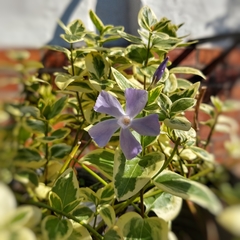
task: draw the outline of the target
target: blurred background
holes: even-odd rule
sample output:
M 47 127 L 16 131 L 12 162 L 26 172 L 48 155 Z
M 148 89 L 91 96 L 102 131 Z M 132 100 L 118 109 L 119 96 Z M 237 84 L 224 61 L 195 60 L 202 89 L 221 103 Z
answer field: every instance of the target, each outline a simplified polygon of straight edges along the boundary
M 187 49 L 175 49 L 168 54 L 173 64 L 198 68 L 208 77 L 202 84 L 207 86 L 207 92 L 205 101 L 209 101 L 209 95 L 218 95 L 222 100 L 229 99 L 240 100 L 240 0 L 234 0 L 120 0 L 33 0 L 0 0 L 0 30 L 1 34 L 0 41 L 0 103 L 4 101 L 12 101 L 18 97 L 22 87 L 14 79 L 14 71 L 10 68 L 5 68 L 6 64 L 13 63 L 8 51 L 15 49 L 23 49 L 28 51 L 29 59 L 43 62 L 44 71 L 53 73 L 66 65 L 66 59 L 63 53 L 47 51 L 41 47 L 48 44 L 66 46 L 64 42 L 59 36 L 63 31 L 57 23 L 58 19 L 67 24 L 74 19 L 81 19 L 89 31 L 96 31 L 89 17 L 89 9 L 95 11 L 104 24 L 120 25 L 124 26 L 126 32 L 137 35 L 138 24 L 137 20 L 138 12 L 142 6 L 147 5 L 152 9 L 158 18 L 166 17 L 176 24 L 185 23 L 178 31 L 178 36 L 185 36 L 186 40 L 199 39 L 198 43 Z M 217 161 L 227 166 L 240 177 L 240 152 L 239 147 L 234 156 L 227 151 L 224 144 L 230 137 L 228 133 L 217 133 L 213 138 L 210 151 L 215 154 Z M 239 125 L 240 121 L 240 111 L 234 111 L 228 114 L 235 119 L 238 124 L 236 134 L 240 137 Z M 128 43 L 124 40 L 113 41 L 107 46 L 124 46 Z M 194 82 L 200 79 L 190 79 Z M 204 130 L 199 134 L 205 134 Z

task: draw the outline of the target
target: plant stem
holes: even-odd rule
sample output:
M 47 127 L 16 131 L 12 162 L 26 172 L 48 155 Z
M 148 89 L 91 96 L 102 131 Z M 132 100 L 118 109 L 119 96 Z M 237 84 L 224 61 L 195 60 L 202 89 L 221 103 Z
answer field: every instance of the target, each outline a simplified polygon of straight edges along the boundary
M 74 157 L 81 143 L 82 142 L 78 142 L 74 147 L 71 152 L 68 156 L 68 157 L 64 163 L 64 164 L 60 170 L 59 173 L 59 177 L 69 166 L 71 161 Z
M 82 221 L 79 221 L 79 219 L 72 215 L 63 211 L 57 209 L 46 204 L 41 202 L 37 202 L 31 199 L 24 199 L 24 197 L 19 194 L 16 194 L 16 199 L 20 202 L 26 204 L 28 204 L 33 205 L 38 207 L 47 209 L 51 211 L 66 217 L 69 219 L 71 219 L 76 222 L 80 224 L 86 228 L 98 239 L 103 239 L 103 238 L 91 225 L 87 224 Z
M 71 62 L 72 74 L 74 77 L 75 73 L 74 65 L 73 52 L 73 45 L 71 42 L 70 44 L 71 58 Z
M 197 99 L 197 103 L 196 103 L 194 115 L 193 128 L 195 129 L 196 133 L 199 131 L 199 124 L 198 120 L 199 112 L 200 104 L 201 104 L 206 91 L 206 87 L 204 86 L 203 86 L 200 91 L 199 95 Z M 196 137 L 196 144 L 198 147 L 198 137 Z
M 194 180 L 200 177 L 204 176 L 213 170 L 213 168 L 208 168 L 200 172 L 198 172 L 198 173 L 194 175 L 189 178 L 190 179 Z
M 151 31 L 150 33 L 149 31 L 149 35 L 147 49 L 146 61 L 144 63 L 144 67 L 147 67 L 149 58 L 150 48 L 150 42 L 152 35 Z M 146 77 L 144 74 L 144 89 L 146 89 Z
M 144 193 L 144 191 L 145 190 L 141 189 L 140 194 L 140 208 L 141 212 L 140 210 L 142 218 L 146 217 L 145 216 L 144 205 L 144 195 L 143 197 Z
M 176 138 L 178 139 L 176 140 L 174 148 L 169 158 L 167 159 L 159 172 L 159 173 L 165 169 L 169 164 L 172 160 L 174 156 L 174 155 L 176 152 L 180 143 L 180 138 Z
M 76 96 L 78 103 L 80 111 L 82 115 L 83 121 L 85 121 L 86 120 L 84 114 L 83 107 L 82 109 L 81 99 L 79 93 L 80 92 L 76 92 Z
M 48 165 L 49 161 L 48 156 L 49 149 L 48 148 L 48 143 L 46 143 L 45 148 L 45 155 L 46 163 L 44 169 L 44 181 L 47 186 L 48 169 Z M 48 121 L 46 121 L 45 125 L 46 123 L 45 137 L 49 136 L 48 135 L 49 127 Z
M 89 173 L 94 177 L 105 186 L 109 184 L 105 181 L 98 175 L 84 164 L 83 163 L 79 163 L 81 167 Z
M 217 123 L 218 118 L 220 114 L 220 113 L 217 112 L 213 125 L 211 128 L 211 129 L 208 136 L 205 144 L 204 145 L 204 149 L 206 149 L 211 140 L 211 138 L 213 134 L 215 127 Z

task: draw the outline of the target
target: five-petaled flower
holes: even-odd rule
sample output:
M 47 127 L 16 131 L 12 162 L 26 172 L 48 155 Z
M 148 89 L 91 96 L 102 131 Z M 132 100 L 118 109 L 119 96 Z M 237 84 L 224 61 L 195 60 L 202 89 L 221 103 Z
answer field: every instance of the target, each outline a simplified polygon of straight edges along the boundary
M 142 111 L 146 104 L 148 99 L 148 92 L 144 90 L 129 88 L 125 90 L 126 104 L 126 111 L 124 111 L 121 105 L 117 99 L 112 95 L 105 91 L 101 91 L 97 99 L 94 109 L 97 112 L 104 113 L 110 115 L 114 117 L 113 119 L 106 120 L 98 123 L 89 129 L 89 134 L 99 147 L 103 147 L 107 144 L 114 133 L 120 128 L 120 145 L 126 159 L 131 159 L 137 156 L 142 150 L 141 144 L 135 139 L 130 130 L 131 129 L 137 132 L 141 135 L 150 136 L 155 136 L 159 135 L 160 131 L 160 126 L 157 114 L 153 114 L 140 118 L 134 118 Z

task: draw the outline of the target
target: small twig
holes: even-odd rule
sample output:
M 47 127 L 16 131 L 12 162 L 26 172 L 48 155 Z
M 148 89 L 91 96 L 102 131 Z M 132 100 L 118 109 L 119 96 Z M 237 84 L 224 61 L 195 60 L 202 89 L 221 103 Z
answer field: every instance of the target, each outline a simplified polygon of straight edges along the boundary
M 203 86 L 200 91 L 199 96 L 197 98 L 197 102 L 195 107 L 194 118 L 193 127 L 197 133 L 199 130 L 199 120 L 198 122 L 199 110 L 200 106 L 203 100 L 204 94 L 205 96 L 206 90 L 207 88 L 204 86 Z

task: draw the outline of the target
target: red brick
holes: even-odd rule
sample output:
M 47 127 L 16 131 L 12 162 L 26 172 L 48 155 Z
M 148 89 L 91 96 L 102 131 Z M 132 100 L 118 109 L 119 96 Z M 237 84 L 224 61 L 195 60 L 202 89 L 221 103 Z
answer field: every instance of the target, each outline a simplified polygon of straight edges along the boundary
M 197 54 L 196 50 L 192 51 L 180 64 L 182 66 L 196 66 L 197 62 L 197 57 L 196 53 Z M 177 57 L 181 55 L 181 53 L 186 49 L 180 48 L 176 48 L 178 49 L 175 49 L 169 52 L 168 55 L 171 62 L 175 60 Z
M 230 52 L 230 53 L 227 57 L 227 63 L 234 66 L 235 65 L 239 67 L 240 65 L 240 49 L 236 48 L 234 50 Z
M 207 65 L 211 62 L 217 57 L 221 54 L 222 50 L 220 49 L 215 48 L 213 49 L 199 49 L 198 62 L 201 65 Z

